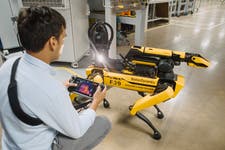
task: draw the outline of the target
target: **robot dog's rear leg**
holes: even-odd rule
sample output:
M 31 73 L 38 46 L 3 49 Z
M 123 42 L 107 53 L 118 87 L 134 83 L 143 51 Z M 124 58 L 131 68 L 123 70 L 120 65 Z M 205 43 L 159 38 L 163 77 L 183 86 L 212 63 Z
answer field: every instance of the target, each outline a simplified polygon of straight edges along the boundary
M 157 111 L 157 118 L 161 119 L 164 118 L 164 114 L 163 113 L 156 104 L 155 106 L 154 104 L 154 107 Z
M 154 132 L 152 136 L 154 139 L 159 140 L 161 138 L 161 134 L 160 133 L 155 127 L 149 119 L 144 115 L 140 112 L 137 112 L 135 115 L 140 119 L 144 121 L 153 131 Z M 131 111 L 132 107 L 132 106 L 130 106 L 129 108 Z
M 164 114 L 163 113 L 156 104 L 155 106 L 154 104 L 154 107 L 157 111 L 157 118 L 161 119 L 164 118 Z M 137 93 L 143 97 L 145 96 L 145 93 L 141 92 L 139 92 Z

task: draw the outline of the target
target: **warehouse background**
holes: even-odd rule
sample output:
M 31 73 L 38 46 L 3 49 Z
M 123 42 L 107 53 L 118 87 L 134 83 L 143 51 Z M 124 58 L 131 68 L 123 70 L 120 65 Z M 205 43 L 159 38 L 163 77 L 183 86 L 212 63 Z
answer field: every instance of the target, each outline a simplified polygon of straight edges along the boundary
M 211 64 L 209 68 L 205 69 L 197 69 L 189 67 L 185 64 L 175 68 L 175 72 L 184 76 L 187 84 L 177 97 L 159 105 L 165 116 L 163 119 L 157 119 L 155 110 L 151 108 L 144 110 L 143 113 L 149 118 L 162 134 L 162 138 L 158 141 L 151 138 L 152 130 L 142 121 L 135 117 L 129 115 L 128 106 L 134 103 L 136 99 L 140 98 L 137 92 L 116 88 L 111 88 L 106 95 L 111 105 L 111 109 L 106 109 L 101 105 L 97 112 L 98 114 L 107 116 L 112 121 L 112 130 L 102 143 L 93 150 L 122 150 L 126 149 L 133 150 L 147 150 L 151 149 L 164 150 L 225 150 L 225 122 L 224 118 L 225 114 L 225 86 L 224 82 L 225 72 L 225 5 L 222 0 L 202 0 L 199 9 L 192 14 L 190 13 L 171 17 L 169 22 L 160 22 L 147 28 L 144 34 L 144 46 L 189 52 L 198 53 L 209 59 Z M 73 70 L 85 77 L 85 70 L 90 60 L 90 56 L 86 55 L 79 61 L 79 68 Z M 68 72 L 61 70 L 57 70 L 57 79 L 64 81 L 71 76 Z M 129 49 L 127 45 L 117 46 L 117 53 L 126 54 Z M 127 36 L 132 46 L 135 42 L 135 33 L 131 33 Z M 53 66 L 62 66 L 70 67 L 68 63 L 54 63 Z

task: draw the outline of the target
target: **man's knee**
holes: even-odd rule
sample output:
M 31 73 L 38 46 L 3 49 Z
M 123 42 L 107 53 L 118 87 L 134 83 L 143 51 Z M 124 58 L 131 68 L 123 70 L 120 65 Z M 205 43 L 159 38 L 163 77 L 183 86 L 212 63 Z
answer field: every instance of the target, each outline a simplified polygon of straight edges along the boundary
M 104 129 L 107 134 L 110 130 L 111 128 L 111 123 L 107 117 L 103 116 L 97 116 L 95 120 L 95 122 L 100 129 L 103 130 Z

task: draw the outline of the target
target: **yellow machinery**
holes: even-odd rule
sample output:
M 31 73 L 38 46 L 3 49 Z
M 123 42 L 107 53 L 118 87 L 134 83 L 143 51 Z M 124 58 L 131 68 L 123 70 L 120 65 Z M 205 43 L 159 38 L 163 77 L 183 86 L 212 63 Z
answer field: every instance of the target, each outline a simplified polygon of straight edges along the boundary
M 103 83 L 108 87 L 117 87 L 136 91 L 143 97 L 139 99 L 134 103 L 129 106 L 130 114 L 135 115 L 146 123 L 152 128 L 153 132 L 153 138 L 157 140 L 161 138 L 161 134 L 154 126 L 148 118 L 143 115 L 140 111 L 144 109 L 148 108 L 152 106 L 157 110 L 157 117 L 160 119 L 164 117 L 162 111 L 158 108 L 157 104 L 164 102 L 176 96 L 184 86 L 184 77 L 181 75 L 175 74 L 173 70 L 175 66 L 179 66 L 182 62 L 186 62 L 188 66 L 199 68 L 205 68 L 209 66 L 209 61 L 204 58 L 199 54 L 176 51 L 147 47 L 135 46 L 131 47 L 131 48 L 125 57 L 121 55 L 121 59 L 110 59 L 108 56 L 108 52 L 111 42 L 113 38 L 113 31 L 110 25 L 106 23 L 102 22 L 98 22 L 90 27 L 89 32 L 89 38 L 92 45 L 94 57 L 95 58 L 93 64 L 89 66 L 86 70 L 87 78 L 96 82 Z M 105 108 L 109 107 L 109 102 L 105 99 L 103 104 Z M 110 29 L 111 37 L 109 35 L 107 29 Z M 74 99 L 74 98 L 71 94 L 71 98 Z
M 114 59 L 106 58 L 104 63 L 100 62 L 96 60 L 94 64 L 90 66 L 86 69 L 86 74 L 88 79 L 93 80 L 97 82 L 101 82 L 108 86 L 113 87 L 117 87 L 137 91 L 142 97 L 129 107 L 130 113 L 131 115 L 135 115 L 139 118 L 146 122 L 154 131 L 153 136 L 154 139 L 160 139 L 161 137 L 160 133 L 144 115 L 140 111 L 146 108 L 153 106 L 157 109 L 157 117 L 161 119 L 164 115 L 158 107 L 157 104 L 164 102 L 170 99 L 175 97 L 184 86 L 184 77 L 180 75 L 175 74 L 173 71 L 174 66 L 177 66 L 181 64 L 181 62 L 186 62 L 188 66 L 199 68 L 205 68 L 209 66 L 209 62 L 204 58 L 198 54 L 189 53 L 148 47 L 133 46 L 124 58 L 122 55 L 122 59 Z M 104 106 L 107 107 L 109 106 L 106 100 L 104 100 Z

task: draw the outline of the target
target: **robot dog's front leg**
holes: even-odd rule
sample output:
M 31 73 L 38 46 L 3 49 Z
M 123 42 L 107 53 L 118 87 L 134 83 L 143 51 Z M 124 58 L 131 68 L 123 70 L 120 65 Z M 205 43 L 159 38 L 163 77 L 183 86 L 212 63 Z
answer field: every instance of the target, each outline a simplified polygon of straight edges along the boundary
M 154 107 L 157 111 L 157 118 L 161 119 L 164 118 L 164 114 L 163 113 L 157 105 L 154 105 Z M 139 92 L 137 93 L 143 97 L 145 96 L 145 93 L 143 92 Z
M 143 97 L 135 102 L 135 103 L 130 111 L 130 114 L 133 115 L 134 115 L 139 111 L 149 107 L 153 106 L 169 99 L 173 97 L 174 93 L 174 91 L 172 87 L 168 86 L 165 90 L 161 92 L 154 95 L 152 95 L 148 94 Z

